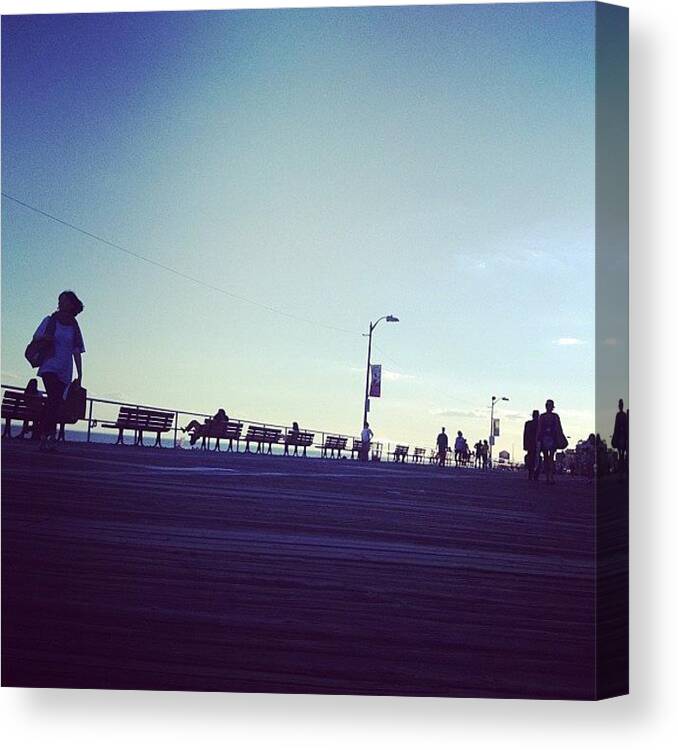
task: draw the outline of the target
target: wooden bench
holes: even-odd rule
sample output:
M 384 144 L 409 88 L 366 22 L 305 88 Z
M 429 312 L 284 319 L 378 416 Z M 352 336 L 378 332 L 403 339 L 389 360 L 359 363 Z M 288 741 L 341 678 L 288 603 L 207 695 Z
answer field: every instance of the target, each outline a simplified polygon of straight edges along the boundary
M 262 445 L 268 445 L 267 454 L 272 454 L 272 444 L 280 442 L 282 430 L 277 428 L 271 428 L 254 425 L 250 425 L 245 437 L 246 445 L 246 452 L 250 452 L 250 443 L 257 442 L 257 448 L 256 453 L 263 453 Z
M 324 444 L 318 446 L 321 450 L 321 454 L 323 458 L 327 457 L 327 452 L 330 451 L 330 457 L 334 458 L 335 451 L 337 451 L 337 458 L 341 458 L 342 451 L 346 449 L 348 438 L 337 436 L 326 436 Z
M 175 413 L 141 407 L 121 406 L 118 417 L 115 423 L 103 423 L 102 427 L 107 428 L 118 429 L 119 433 L 116 444 L 124 444 L 124 430 L 133 430 L 135 434 L 134 445 L 143 446 L 143 432 L 155 433 L 157 437 L 153 447 L 162 447 L 160 435 L 172 429 Z
M 284 455 L 289 455 L 289 450 L 290 446 L 294 446 L 294 451 L 293 455 L 298 455 L 298 449 L 303 447 L 303 457 L 307 457 L 307 448 L 313 444 L 315 433 L 306 431 L 296 431 L 288 430 L 288 431 L 284 439 Z
M 351 452 L 351 460 L 355 459 L 356 454 L 360 455 L 362 448 L 363 443 L 361 439 L 357 438 L 352 438 L 352 446 L 350 450 Z
M 394 462 L 399 462 L 406 463 L 409 453 L 409 446 L 401 445 L 396 445 L 395 450 L 390 453 L 393 457 Z
M 426 457 L 426 448 L 415 447 L 413 457 L 412 456 L 413 463 L 421 463 L 423 464 Z
M 201 450 L 210 450 L 210 440 L 215 438 L 216 442 L 214 450 L 220 452 L 220 440 L 229 440 L 227 452 L 233 451 L 233 441 L 236 440 L 236 451 L 240 441 L 243 426 L 242 422 L 230 421 L 220 426 L 209 423 L 201 428 Z
M 39 394 L 31 394 L 27 396 L 22 391 L 14 391 L 6 390 L 3 395 L 1 410 L 1 415 L 5 422 L 5 426 L 2 436 L 12 438 L 11 425 L 12 420 L 19 420 L 25 423 L 30 421 L 36 426 L 39 421 L 47 399 Z M 34 435 L 37 436 L 37 432 L 34 429 Z

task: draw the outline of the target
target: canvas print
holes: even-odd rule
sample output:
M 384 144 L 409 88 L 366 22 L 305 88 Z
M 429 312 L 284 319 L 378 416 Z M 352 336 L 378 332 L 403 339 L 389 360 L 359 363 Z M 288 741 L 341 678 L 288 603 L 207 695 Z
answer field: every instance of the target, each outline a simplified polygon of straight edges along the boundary
M 628 692 L 628 11 L 600 2 L 6 15 L 2 24 L 2 685 L 29 687 L 599 700 Z

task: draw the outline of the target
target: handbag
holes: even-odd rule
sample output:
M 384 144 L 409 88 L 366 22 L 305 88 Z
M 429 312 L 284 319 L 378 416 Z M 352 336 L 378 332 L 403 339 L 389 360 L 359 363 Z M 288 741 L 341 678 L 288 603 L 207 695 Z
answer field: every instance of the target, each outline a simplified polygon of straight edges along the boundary
M 77 381 L 73 381 L 68 387 L 64 395 L 64 399 L 60 409 L 60 418 L 63 423 L 73 424 L 80 420 L 85 418 L 87 397 L 87 391 Z
M 32 368 L 39 367 L 48 359 L 53 356 L 54 350 L 54 337 L 56 329 L 56 319 L 54 315 L 51 315 L 43 336 L 32 340 L 25 349 L 25 356 Z

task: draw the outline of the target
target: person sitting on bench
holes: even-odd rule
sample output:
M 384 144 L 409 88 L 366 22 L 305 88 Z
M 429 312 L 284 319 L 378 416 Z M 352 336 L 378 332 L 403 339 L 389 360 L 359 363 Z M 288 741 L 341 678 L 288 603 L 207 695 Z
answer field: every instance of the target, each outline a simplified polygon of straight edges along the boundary
M 228 423 L 229 418 L 224 409 L 220 408 L 213 417 L 205 419 L 202 424 L 195 419 L 190 421 L 186 427 L 182 428 L 182 433 L 190 432 L 190 445 L 194 446 L 198 439 L 209 433 L 213 429 L 217 432 Z

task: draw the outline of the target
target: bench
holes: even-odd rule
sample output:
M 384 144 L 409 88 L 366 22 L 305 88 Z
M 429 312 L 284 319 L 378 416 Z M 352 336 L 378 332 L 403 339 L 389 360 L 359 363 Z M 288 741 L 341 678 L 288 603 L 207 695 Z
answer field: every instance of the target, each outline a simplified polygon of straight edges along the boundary
M 374 461 L 380 461 L 382 456 L 383 446 L 382 442 L 376 442 L 372 441 L 370 445 L 370 458 Z M 356 453 L 359 455 L 362 448 L 362 440 L 354 437 L 351 449 L 351 458 L 354 459 Z
M 415 447 L 413 457 L 412 456 L 413 463 L 421 463 L 423 464 L 426 457 L 426 449 L 424 448 Z
M 350 450 L 351 452 L 351 460 L 355 459 L 356 453 L 359 456 L 362 449 L 363 441 L 358 438 L 352 438 L 352 446 Z
M 124 430 L 133 430 L 135 434 L 134 445 L 143 446 L 143 432 L 151 432 L 156 434 L 156 440 L 153 447 L 162 447 L 161 440 L 161 434 L 169 431 L 173 425 L 175 413 L 139 407 L 121 406 L 117 420 L 113 423 L 103 423 L 102 427 L 107 428 L 118 429 L 119 433 L 116 444 L 124 444 Z
M 303 447 L 303 457 L 307 457 L 307 448 L 313 444 L 315 433 L 306 431 L 296 431 L 289 430 L 285 436 L 284 441 L 284 455 L 289 455 L 289 450 L 290 446 L 294 446 L 294 451 L 293 455 L 298 455 L 298 449 Z
M 19 420 L 25 423 L 30 422 L 36 424 L 39 422 L 46 400 L 47 399 L 39 394 L 31 394 L 27 396 L 23 392 L 6 390 L 3 395 L 1 411 L 2 418 L 5 419 L 5 426 L 2 436 L 12 438 L 11 425 L 12 420 Z M 37 437 L 37 431 L 33 430 L 33 434 Z M 23 437 L 23 429 L 21 434 Z
M 257 448 L 256 453 L 262 453 L 262 445 L 268 445 L 267 454 L 272 454 L 272 444 L 280 442 L 281 433 L 281 429 L 250 425 L 245 437 L 246 445 L 246 452 L 250 452 L 250 443 L 257 442 Z
M 330 451 L 330 457 L 334 458 L 335 451 L 337 451 L 337 458 L 341 458 L 342 451 L 346 449 L 348 438 L 337 436 L 326 436 L 324 443 L 318 446 L 321 450 L 321 454 L 323 458 L 327 457 L 327 452 Z
M 405 463 L 407 460 L 409 452 L 409 446 L 401 445 L 396 445 L 395 450 L 388 454 L 394 456 L 394 462 L 400 462 Z
M 215 438 L 216 442 L 214 450 L 220 452 L 220 440 L 229 440 L 227 452 L 233 451 L 233 441 L 236 440 L 236 451 L 240 440 L 243 427 L 242 422 L 230 421 L 220 426 L 209 423 L 203 426 L 200 433 L 202 438 L 201 445 L 201 450 L 209 450 L 210 446 L 210 440 Z

